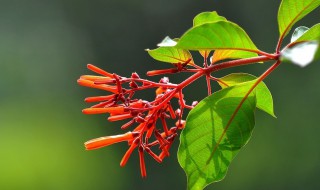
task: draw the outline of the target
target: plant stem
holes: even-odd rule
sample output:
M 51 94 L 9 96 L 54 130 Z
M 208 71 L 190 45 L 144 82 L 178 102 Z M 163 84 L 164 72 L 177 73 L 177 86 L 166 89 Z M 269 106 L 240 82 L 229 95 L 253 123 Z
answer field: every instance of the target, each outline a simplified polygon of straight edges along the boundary
M 274 58 L 270 58 L 270 56 L 262 56 L 251 58 L 236 60 L 229 61 L 218 64 L 212 65 L 206 68 L 203 68 L 176 86 L 176 88 L 170 92 L 164 100 L 158 106 L 157 104 L 157 108 L 160 108 L 169 101 L 170 101 L 173 96 L 184 88 L 204 75 L 207 75 L 213 72 L 224 69 L 232 67 L 240 66 L 250 64 L 257 63 L 255 62 L 267 61 L 275 59 L 279 58 L 277 57 L 279 56 L 275 55 Z
M 283 35 L 279 38 L 276 48 L 276 53 L 279 54 L 280 53 L 280 49 L 284 38 L 284 35 Z
M 268 57 L 270 56 L 262 56 L 251 58 L 235 60 L 230 61 L 218 64 L 212 65 L 206 69 L 208 73 L 209 72 L 213 72 L 224 69 L 232 67 L 240 66 L 245 65 L 252 64 L 258 62 L 273 60 L 278 58 L 279 57 L 275 55 L 275 57 L 273 58 Z

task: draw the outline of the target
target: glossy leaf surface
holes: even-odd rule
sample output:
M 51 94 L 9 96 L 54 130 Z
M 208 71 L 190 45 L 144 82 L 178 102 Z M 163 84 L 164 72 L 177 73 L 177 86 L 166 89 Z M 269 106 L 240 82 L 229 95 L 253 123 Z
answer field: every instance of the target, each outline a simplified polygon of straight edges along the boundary
M 224 17 L 218 15 L 216 11 L 212 11 L 214 12 L 203 12 L 197 15 L 193 20 L 193 27 L 195 27 L 203 24 L 215 22 L 220 21 L 226 21 L 228 20 Z M 199 52 L 204 58 L 208 57 L 210 50 L 200 50 Z
M 212 11 L 214 12 L 203 12 L 199 14 L 195 17 L 193 21 L 193 25 L 194 27 L 207 23 L 221 21 L 227 21 L 225 17 L 219 16 L 216 11 Z
M 191 53 L 187 50 L 180 49 L 175 47 L 159 47 L 159 48 L 151 50 L 147 49 L 146 51 L 148 52 L 150 56 L 156 60 L 164 62 L 173 63 L 183 63 L 188 61 L 191 60 L 190 63 L 192 63 L 192 57 Z
M 258 108 L 274 117 L 275 117 L 274 110 L 273 99 L 271 93 L 268 88 L 264 82 L 260 82 L 260 84 L 255 88 L 256 92 L 256 103 L 257 108 Z M 218 82 L 221 87 L 224 88 L 241 84 L 245 82 L 252 81 L 258 78 L 250 74 L 244 73 L 233 73 L 220 78 L 220 80 L 224 83 Z
M 176 47 L 184 49 L 193 50 L 206 50 L 223 49 L 242 50 L 252 52 L 257 52 L 258 50 L 244 30 L 237 25 L 231 22 L 225 21 L 220 21 L 216 22 L 203 24 L 199 26 L 194 27 L 187 31 L 180 39 Z
M 215 63 L 222 60 L 227 59 L 233 59 L 248 58 L 258 56 L 258 54 L 256 53 L 246 51 L 236 50 L 229 50 L 219 49 L 217 50 L 216 50 L 211 58 L 211 63 Z
M 216 50 L 211 58 L 211 63 L 213 63 L 217 62 L 221 60 L 228 59 L 251 58 L 250 57 L 258 56 L 257 55 L 256 53 L 238 50 L 236 50 L 220 49 Z M 214 12 L 204 12 L 199 14 L 194 18 L 193 25 L 194 27 L 198 26 L 202 24 L 215 22 L 220 21 L 227 21 L 227 19 L 223 17 L 218 15 L 217 12 L 213 11 Z M 200 52 L 203 57 L 204 57 L 205 53 L 204 52 L 206 51 L 203 50 L 201 51 Z
M 320 0 L 282 0 L 282 1 L 279 8 L 278 15 L 278 21 L 280 36 L 282 37 L 286 36 L 294 24 L 320 5 Z
M 253 84 L 253 82 L 249 82 L 223 89 L 202 100 L 196 107 L 191 110 L 187 118 L 186 128 L 182 131 L 180 138 L 180 144 L 178 152 L 178 161 L 187 174 L 188 180 L 188 189 L 193 190 L 201 190 L 209 184 L 223 179 L 231 162 L 240 150 L 250 139 L 255 122 L 254 117 L 254 112 L 256 105 L 255 91 L 253 91 L 243 103 L 241 107 L 236 111 L 241 101 Z

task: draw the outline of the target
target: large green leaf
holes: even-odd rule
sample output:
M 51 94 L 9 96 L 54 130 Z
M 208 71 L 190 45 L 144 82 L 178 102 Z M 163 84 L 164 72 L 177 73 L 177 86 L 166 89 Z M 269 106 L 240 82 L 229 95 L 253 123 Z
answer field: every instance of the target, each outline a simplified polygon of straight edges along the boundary
M 207 23 L 215 22 L 220 21 L 227 21 L 226 18 L 219 15 L 218 15 L 216 11 L 212 11 L 214 12 L 203 12 L 197 15 L 196 16 L 193 20 L 193 27 L 194 27 Z
M 298 42 L 308 41 L 319 40 L 320 38 L 320 23 L 319 23 L 315 25 L 305 32 L 296 40 L 295 39 L 296 44 Z
M 223 89 L 202 100 L 196 107 L 191 110 L 187 118 L 186 125 L 180 136 L 180 144 L 178 152 L 178 161 L 186 173 L 188 178 L 188 190 L 201 190 L 209 184 L 223 179 L 232 160 L 243 146 L 247 143 L 251 136 L 255 124 L 254 113 L 256 105 L 255 90 L 249 95 L 240 108 L 238 107 L 242 100 L 253 84 L 253 82 L 249 82 Z
M 151 50 L 147 49 L 146 51 L 148 52 L 151 57 L 159 61 L 171 63 L 183 63 L 188 61 L 191 60 L 190 63 L 193 63 L 192 57 L 191 53 L 187 50 L 180 49 L 175 47 L 159 47 L 159 48 Z
M 237 25 L 231 22 L 225 21 L 217 21 L 219 22 L 208 23 L 197 26 L 190 29 L 180 38 L 176 47 L 183 49 L 194 50 L 204 50 L 223 49 L 242 50 L 252 52 L 258 52 L 258 50 L 244 30 Z
M 219 15 L 218 15 L 216 11 L 212 11 L 214 12 L 203 12 L 197 15 L 196 16 L 193 20 L 193 27 L 195 27 L 203 24 L 215 22 L 220 21 L 227 21 L 227 19 L 226 18 Z M 206 58 L 209 55 L 210 51 L 211 50 L 200 50 L 199 52 L 202 56 Z
M 278 15 L 278 21 L 280 36 L 282 38 L 287 35 L 290 30 L 294 24 L 305 16 L 320 5 L 320 0 L 282 0 L 282 1 L 279 8 Z
M 221 60 L 228 59 L 251 58 L 250 57 L 258 56 L 257 55 L 256 53 L 238 50 L 219 49 L 215 51 L 211 59 L 212 64 Z M 199 14 L 194 18 L 193 23 L 194 23 L 193 26 L 195 27 L 206 23 L 210 23 L 220 21 L 226 21 L 228 20 L 224 17 L 218 15 L 216 11 L 212 11 L 214 12 L 204 12 Z M 199 52 L 204 56 L 204 52 L 202 51 Z
M 258 86 L 255 88 L 256 92 L 256 99 L 257 104 L 256 106 L 263 111 L 264 111 L 274 117 L 275 117 L 274 111 L 273 100 L 272 95 L 268 88 L 264 82 L 260 82 Z M 258 78 L 254 76 L 246 73 L 232 73 L 221 78 L 219 79 L 223 82 L 218 82 L 221 87 L 224 88 L 241 84 L 245 82 L 251 81 L 256 79 Z

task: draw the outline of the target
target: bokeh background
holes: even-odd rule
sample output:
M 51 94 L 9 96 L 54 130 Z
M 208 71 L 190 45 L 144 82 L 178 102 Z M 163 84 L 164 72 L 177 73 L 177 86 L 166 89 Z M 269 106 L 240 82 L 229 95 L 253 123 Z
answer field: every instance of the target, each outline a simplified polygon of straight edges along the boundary
M 176 154 L 178 141 L 176 141 L 170 158 L 165 160 L 161 165 L 148 158 L 147 163 L 148 176 L 146 180 L 141 180 L 137 153 L 133 155 L 125 168 L 120 168 L 119 163 L 127 147 L 124 143 L 89 152 L 84 150 L 83 142 L 92 138 L 120 133 L 119 127 L 122 123 L 108 123 L 105 115 L 94 116 L 82 115 L 81 110 L 87 106 L 83 101 L 84 97 L 103 93 L 99 91 L 78 86 L 76 80 L 81 74 L 92 74 L 86 68 L 86 63 L 93 63 L 111 72 L 126 76 L 136 70 L 142 77 L 147 70 L 171 67 L 170 65 L 152 60 L 143 49 L 152 48 L 166 36 L 179 37 L 192 25 L 192 18 L 200 12 L 217 10 L 219 14 L 241 25 L 260 49 L 270 52 L 274 50 L 278 35 L 276 17 L 279 0 L 209 0 L 205 1 L 187 0 L 57 0 L 0 0 L 0 189 L 6 190 L 25 189 L 79 190 L 94 189 L 122 190 L 127 189 L 176 189 L 181 190 L 186 189 L 186 176 L 177 161 Z M 210 186 L 206 189 L 223 190 L 249 190 L 320 189 L 320 141 L 319 110 L 320 102 L 319 61 L 303 69 L 289 64 L 284 64 L 279 68 L 265 81 L 273 94 L 277 119 L 258 111 L 255 131 L 249 144 L 241 151 L 232 164 L 226 177 L 223 181 Z M 189 93 L 189 101 L 203 97 L 206 93 L 204 80 L 201 80 L 184 92 Z M 248 66 L 217 73 L 221 77 L 229 72 L 248 72 L 258 75 L 262 73 L 270 63 L 264 65 Z M 319 21 L 319 8 L 299 23 L 309 27 Z M 185 76 L 178 75 L 171 78 L 173 82 L 180 82 Z

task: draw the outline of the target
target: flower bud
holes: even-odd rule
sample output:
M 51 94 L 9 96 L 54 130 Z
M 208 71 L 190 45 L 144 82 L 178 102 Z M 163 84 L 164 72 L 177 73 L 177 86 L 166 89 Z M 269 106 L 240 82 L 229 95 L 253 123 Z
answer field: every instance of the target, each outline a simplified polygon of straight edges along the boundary
M 138 79 L 140 78 L 138 74 L 135 72 L 133 72 L 131 76 L 131 78 Z
M 198 101 L 193 101 L 191 106 L 194 107 L 198 104 Z

